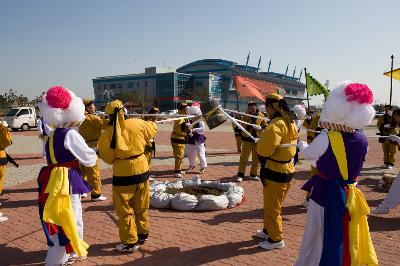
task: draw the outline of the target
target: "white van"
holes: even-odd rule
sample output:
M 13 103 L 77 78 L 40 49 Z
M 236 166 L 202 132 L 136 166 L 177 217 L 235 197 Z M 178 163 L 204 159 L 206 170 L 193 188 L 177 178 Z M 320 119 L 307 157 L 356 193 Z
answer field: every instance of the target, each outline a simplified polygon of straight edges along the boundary
M 16 131 L 19 129 L 23 130 L 21 131 L 26 131 L 30 129 L 30 128 L 34 128 L 38 127 L 38 119 L 36 113 L 36 111 L 34 107 L 16 107 L 11 109 L 7 112 L 7 113 L 4 118 L 4 120 L 8 125 L 8 127 L 12 129 L 10 130 Z

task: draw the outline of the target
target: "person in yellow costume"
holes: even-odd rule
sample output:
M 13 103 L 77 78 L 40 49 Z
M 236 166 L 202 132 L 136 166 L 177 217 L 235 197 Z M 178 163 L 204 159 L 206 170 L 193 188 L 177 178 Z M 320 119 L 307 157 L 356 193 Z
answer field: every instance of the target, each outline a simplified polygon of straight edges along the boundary
M 309 115 L 304 121 L 302 125 L 305 129 L 310 129 L 310 131 L 307 131 L 307 142 L 308 144 L 312 142 L 315 137 L 319 134 L 313 131 L 317 131 L 317 128 L 319 128 L 318 124 L 320 117 L 320 116 L 315 110 L 311 110 Z
M 84 99 L 83 103 L 85 106 L 85 119 L 79 127 L 79 132 L 85 140 L 87 145 L 91 148 L 97 153 L 97 143 L 102 131 L 107 125 L 107 120 L 100 118 L 96 113 L 96 108 L 93 100 L 89 99 Z M 101 186 L 102 186 L 101 182 L 100 173 L 99 160 L 97 159 L 96 165 L 92 167 L 81 166 L 83 178 L 88 181 L 92 189 L 91 194 L 91 201 L 103 201 L 107 199 L 105 196 L 102 196 Z
M 115 247 L 119 251 L 134 251 L 138 249 L 138 244 L 144 243 L 147 239 L 149 232 L 148 210 L 150 202 L 149 179 L 150 174 L 148 162 L 144 153 L 146 144 L 156 135 L 157 129 L 156 123 L 139 119 L 124 119 L 123 105 L 121 101 L 116 100 L 107 104 L 104 112 L 110 116 L 110 120 L 108 128 L 102 132 L 98 144 L 99 153 L 100 157 L 105 163 L 113 165 L 113 176 L 112 180 L 113 202 L 118 219 L 120 243 Z
M 313 131 L 319 131 L 323 128 L 320 128 L 318 124 L 319 122 L 320 116 L 315 110 L 311 112 L 311 116 L 304 120 L 303 125 L 304 128 L 307 129 L 307 144 L 309 144 L 317 137 L 319 133 Z M 318 174 L 318 172 L 317 168 L 311 165 L 310 176 L 310 178 Z M 306 193 L 306 198 L 302 204 L 303 207 L 307 208 L 308 206 L 309 201 L 310 193 Z
M 379 134 L 382 136 L 396 135 L 397 133 L 396 127 L 392 124 L 392 105 L 385 105 L 384 114 L 380 116 L 377 122 L 377 126 L 379 130 Z M 382 147 L 384 156 L 383 161 L 384 159 L 384 168 L 388 169 L 392 169 L 394 165 L 395 161 L 395 154 L 397 149 L 397 145 L 392 142 L 387 138 L 379 138 L 379 143 L 382 143 Z
M 188 120 L 184 118 L 177 120 L 174 123 L 170 138 L 173 151 L 173 155 L 175 160 L 174 173 L 175 178 L 182 178 L 185 172 L 181 170 L 183 162 L 186 143 L 186 139 L 189 131 L 190 124 Z M 187 103 L 180 103 L 178 107 L 178 114 L 183 115 L 187 115 L 188 107 Z
M 260 175 L 263 186 L 264 208 L 264 225 L 263 230 L 257 230 L 255 235 L 266 240 L 259 243 L 259 246 L 267 250 L 284 248 L 281 212 L 282 204 L 290 187 L 290 183 L 295 171 L 294 162 L 294 157 L 296 153 L 296 145 L 292 147 L 280 147 L 281 144 L 296 144 L 299 136 L 295 123 L 289 117 L 289 108 L 284 98 L 275 92 L 266 96 L 266 111 L 270 121 L 257 143 L 257 152 L 261 166 Z
M 390 210 L 395 208 L 396 206 L 400 204 L 400 172 L 399 172 L 396 177 L 390 188 L 389 192 L 388 193 L 378 207 L 371 210 L 371 213 L 376 214 L 388 214 Z M 392 116 L 393 122 L 392 120 L 393 126 L 397 127 L 400 123 L 400 109 L 397 109 L 393 111 Z M 399 149 L 400 147 L 400 136 L 390 135 L 388 139 L 398 145 Z
M 12 144 L 11 137 L 11 136 L 8 129 L 1 123 L 0 124 L 0 195 L 2 195 L 5 178 L 6 170 L 6 165 L 8 162 L 5 149 Z M 2 215 L 4 214 L 0 212 L 0 222 L 4 222 L 8 220 L 9 219 L 5 216 Z
M 154 139 L 150 139 L 150 141 L 146 144 L 145 151 L 145 155 L 147 159 L 150 171 L 151 174 L 151 162 L 153 154 L 155 154 L 155 150 L 156 148 Z M 160 112 L 158 108 L 157 107 L 153 107 L 153 108 L 149 110 L 148 114 L 159 114 Z M 147 116 L 143 119 L 146 121 L 150 121 L 155 122 L 157 119 L 157 117 L 151 116 Z M 149 178 L 150 180 L 151 182 L 155 176 L 152 173 Z
M 236 181 L 241 182 L 245 177 L 245 173 L 246 167 L 250 154 L 252 154 L 252 163 L 250 171 L 250 176 L 246 179 L 258 181 L 261 179 L 258 176 L 258 166 L 259 162 L 257 156 L 256 148 L 256 144 L 253 139 L 248 136 L 243 132 L 241 132 L 242 146 L 241 154 L 240 156 L 239 167 L 237 176 Z M 242 121 L 249 123 L 254 125 L 245 125 L 245 129 L 255 138 L 257 138 L 260 136 L 261 132 L 266 126 L 266 120 L 262 118 L 266 117 L 257 109 L 257 103 L 251 100 L 248 104 L 248 114 L 255 116 L 259 116 L 261 118 L 257 118 L 246 116 L 247 115 L 242 116 Z
M 242 134 L 240 129 L 233 123 L 232 122 L 232 127 L 234 131 L 236 144 L 237 150 L 239 154 L 241 152 L 242 140 Z M 234 118 L 240 120 L 242 119 L 240 115 L 234 115 Z

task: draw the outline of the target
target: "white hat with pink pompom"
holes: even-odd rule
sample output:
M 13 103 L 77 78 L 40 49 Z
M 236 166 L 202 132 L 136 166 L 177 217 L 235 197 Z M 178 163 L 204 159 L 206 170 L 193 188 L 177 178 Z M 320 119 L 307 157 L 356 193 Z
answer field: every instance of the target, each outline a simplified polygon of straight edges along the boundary
M 57 127 L 74 127 L 80 124 L 80 123 L 85 117 L 85 107 L 81 99 L 82 98 L 77 97 L 73 92 L 61 86 L 55 86 L 50 88 L 42 97 L 42 102 L 38 105 L 43 116 L 44 121 L 48 124 Z
M 361 129 L 369 124 L 375 116 L 375 111 L 372 106 L 373 100 L 373 94 L 367 85 L 349 81 L 345 81 L 337 84 L 328 97 L 321 112 L 319 123 L 321 127 L 344 131 L 352 131 L 357 129 Z

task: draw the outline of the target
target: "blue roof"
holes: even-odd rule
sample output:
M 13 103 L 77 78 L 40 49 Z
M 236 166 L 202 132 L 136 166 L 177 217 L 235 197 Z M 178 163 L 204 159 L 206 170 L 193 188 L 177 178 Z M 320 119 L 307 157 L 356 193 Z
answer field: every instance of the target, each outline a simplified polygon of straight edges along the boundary
M 188 68 L 192 66 L 201 65 L 208 65 L 212 64 L 219 65 L 223 66 L 223 67 L 228 69 L 234 65 L 238 64 L 236 62 L 220 59 L 201 59 L 185 65 L 177 69 L 177 72 L 181 72 Z
M 259 68 L 250 66 L 246 65 L 248 66 L 244 65 L 235 65 L 235 68 L 246 71 L 253 72 L 257 72 L 258 69 Z
M 299 81 L 299 79 L 295 77 L 286 75 L 284 74 L 273 72 L 259 72 L 259 74 L 270 76 L 277 77 L 283 79 L 297 81 Z

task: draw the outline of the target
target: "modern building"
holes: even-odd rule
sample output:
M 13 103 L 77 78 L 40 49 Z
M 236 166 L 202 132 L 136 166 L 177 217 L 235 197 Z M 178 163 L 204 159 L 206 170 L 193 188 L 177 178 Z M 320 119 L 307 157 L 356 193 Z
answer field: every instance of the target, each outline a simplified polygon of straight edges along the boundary
M 277 88 L 281 88 L 284 90 L 285 98 L 291 106 L 301 103 L 304 99 L 305 89 L 305 84 L 299 82 L 299 78 L 296 78 L 281 74 L 272 72 L 258 72 L 258 68 L 250 66 L 240 65 L 235 62 L 218 59 L 203 59 L 188 64 L 177 69 L 178 72 L 185 73 L 193 75 L 194 80 L 206 77 L 208 73 L 214 73 L 219 75 L 221 81 L 220 83 L 221 103 L 225 108 L 234 109 L 238 108 L 244 112 L 247 108 L 247 104 L 249 100 L 255 100 L 262 104 L 258 99 L 251 97 L 241 97 L 236 91 L 233 80 L 234 73 L 238 75 L 245 76 L 258 80 L 264 80 L 276 84 Z M 194 87 L 196 87 L 196 83 L 194 83 Z
M 136 104 L 137 109 L 148 109 L 157 104 L 162 110 L 176 109 L 176 103 L 185 88 L 191 87 L 191 75 L 183 73 L 178 73 L 173 70 L 169 69 L 154 67 L 145 68 L 145 73 L 139 74 L 133 74 L 99 77 L 93 79 L 93 83 L 95 98 L 95 102 L 101 107 L 105 105 L 109 100 L 117 99 L 117 98 L 130 103 L 134 106 Z
M 161 111 L 176 109 L 178 102 L 187 99 L 203 101 L 210 99 L 217 99 L 226 108 L 246 110 L 248 100 L 258 100 L 252 97 L 241 97 L 236 91 L 234 84 L 234 74 L 248 77 L 254 79 L 267 81 L 284 90 L 285 97 L 290 105 L 301 103 L 304 99 L 305 85 L 296 78 L 281 74 L 272 72 L 259 72 L 257 68 L 249 66 L 241 65 L 231 61 L 219 59 L 203 59 L 188 64 L 181 67 L 176 70 L 154 67 L 145 68 L 145 73 L 100 77 L 93 79 L 93 84 L 96 104 L 103 107 L 107 101 L 117 98 L 122 99 L 126 102 L 136 103 L 137 107 L 148 110 L 154 105 L 159 106 Z

